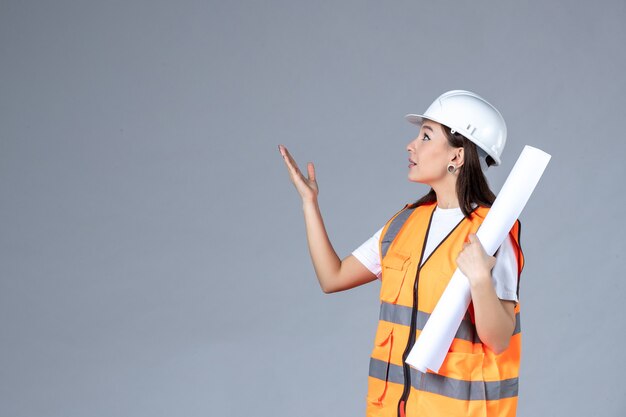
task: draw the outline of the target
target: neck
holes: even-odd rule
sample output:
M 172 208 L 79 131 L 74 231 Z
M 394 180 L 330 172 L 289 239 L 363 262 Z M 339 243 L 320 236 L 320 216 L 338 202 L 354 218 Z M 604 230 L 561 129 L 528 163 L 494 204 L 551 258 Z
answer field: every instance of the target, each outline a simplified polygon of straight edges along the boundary
M 455 178 L 448 178 L 448 181 L 443 181 L 442 183 L 436 184 L 431 185 L 437 197 L 437 203 L 438 207 L 444 209 L 457 208 L 460 206 L 456 190 L 456 183 Z

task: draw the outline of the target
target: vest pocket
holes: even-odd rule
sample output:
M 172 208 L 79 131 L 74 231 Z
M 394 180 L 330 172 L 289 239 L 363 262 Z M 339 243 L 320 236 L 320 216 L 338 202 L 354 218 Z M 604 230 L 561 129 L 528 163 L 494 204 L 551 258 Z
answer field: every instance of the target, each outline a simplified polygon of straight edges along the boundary
M 389 251 L 382 261 L 382 282 L 380 296 L 380 300 L 392 303 L 396 303 L 406 276 L 410 262 L 410 253 L 408 253 L 397 251 Z
M 374 348 L 371 355 L 370 364 L 369 380 L 367 398 L 368 402 L 377 405 L 381 405 L 386 393 L 389 380 L 389 373 L 392 345 L 393 347 L 393 323 L 383 321 L 379 321 L 374 343 Z

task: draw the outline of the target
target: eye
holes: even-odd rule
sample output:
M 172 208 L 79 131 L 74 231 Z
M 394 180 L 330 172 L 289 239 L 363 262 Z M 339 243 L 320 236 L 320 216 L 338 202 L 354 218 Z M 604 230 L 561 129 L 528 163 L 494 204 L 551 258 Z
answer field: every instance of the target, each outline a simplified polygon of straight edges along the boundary
M 431 140 L 429 136 L 426 134 L 424 134 L 424 136 L 422 140 L 424 141 L 428 141 L 426 140 L 430 141 Z

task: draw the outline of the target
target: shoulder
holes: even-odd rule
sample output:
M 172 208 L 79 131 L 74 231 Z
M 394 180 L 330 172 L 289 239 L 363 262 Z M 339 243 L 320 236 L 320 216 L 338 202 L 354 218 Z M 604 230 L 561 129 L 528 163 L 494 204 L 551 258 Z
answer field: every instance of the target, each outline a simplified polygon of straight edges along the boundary
M 482 222 L 485 218 L 491 209 L 491 207 L 481 206 L 477 206 L 474 210 L 471 215 L 471 219 L 478 222 Z M 519 234 L 521 227 L 521 223 L 519 219 L 516 219 L 511 229 L 511 233 L 516 237 L 516 240 L 519 240 Z
M 489 211 L 490 211 L 491 207 L 481 206 L 477 206 L 473 211 L 471 217 L 481 221 L 485 218 Z
M 424 203 L 419 205 L 407 203 L 402 208 L 389 218 L 385 226 L 387 227 L 391 225 L 401 225 L 415 212 L 417 216 L 421 213 L 428 213 L 432 212 L 433 207 L 437 203 Z

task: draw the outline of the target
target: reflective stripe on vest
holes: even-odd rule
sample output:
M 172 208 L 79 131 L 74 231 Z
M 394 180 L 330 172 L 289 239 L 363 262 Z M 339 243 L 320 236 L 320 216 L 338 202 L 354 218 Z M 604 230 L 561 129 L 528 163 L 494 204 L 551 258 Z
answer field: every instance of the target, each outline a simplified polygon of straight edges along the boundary
M 382 271 L 379 324 L 371 357 L 367 400 L 367 417 L 396 417 L 403 414 L 407 417 L 428 416 L 475 416 L 488 417 L 501 416 L 512 417 L 516 414 L 521 336 L 518 304 L 515 308 L 516 325 L 507 350 L 498 356 L 480 341 L 474 323 L 472 303 L 457 332 L 439 373 L 422 373 L 405 364 L 404 359 L 427 321 L 456 267 L 456 259 L 469 233 L 476 233 L 489 208 L 477 207 L 468 218 L 464 218 L 422 263 L 422 258 L 430 223 L 436 204 L 432 203 L 415 208 L 406 205 L 388 221 L 383 229 L 379 243 Z M 510 231 L 518 262 L 518 286 L 524 259 L 519 244 L 519 221 Z M 405 407 L 405 414 L 400 410 L 401 400 Z
M 380 307 L 379 320 L 383 320 L 388 322 L 410 326 L 412 309 L 409 307 L 382 302 Z M 454 338 L 470 341 L 477 343 L 481 342 L 469 315 L 465 316 Z M 421 331 L 431 314 L 418 310 L 417 315 L 417 329 Z M 520 322 L 520 316 L 517 312 L 515 316 L 516 322 L 513 335 L 520 333 L 521 329 Z
M 421 387 L 422 390 L 465 401 L 474 400 L 485 400 L 490 401 L 517 396 L 518 392 L 518 378 L 513 378 L 502 381 L 467 381 L 455 379 L 432 373 L 422 373 L 421 371 L 410 368 L 412 385 L 415 389 Z M 403 367 L 391 364 L 375 359 L 370 360 L 369 376 L 383 380 L 387 377 L 389 382 L 400 384 L 404 384 Z

